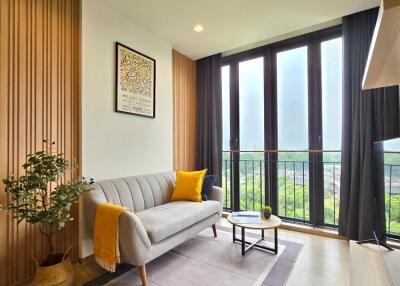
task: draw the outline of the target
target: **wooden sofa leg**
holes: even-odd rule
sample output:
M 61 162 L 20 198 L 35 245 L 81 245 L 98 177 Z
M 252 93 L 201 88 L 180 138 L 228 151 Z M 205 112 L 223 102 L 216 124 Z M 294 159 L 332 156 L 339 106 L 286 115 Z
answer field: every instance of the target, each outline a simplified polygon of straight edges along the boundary
M 143 286 L 147 286 L 148 285 L 147 282 L 147 277 L 145 265 L 140 265 L 139 268 L 139 270 L 141 278 L 142 284 Z
M 217 225 L 213 224 L 212 227 L 215 239 L 217 237 L 217 233 L 216 226 Z

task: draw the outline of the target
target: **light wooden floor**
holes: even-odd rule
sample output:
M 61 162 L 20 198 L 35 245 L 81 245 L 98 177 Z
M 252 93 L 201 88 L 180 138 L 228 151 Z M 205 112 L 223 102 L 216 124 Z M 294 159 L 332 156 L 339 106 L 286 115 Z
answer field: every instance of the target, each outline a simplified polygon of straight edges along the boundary
M 302 243 L 304 245 L 286 284 L 288 286 L 297 286 L 301 285 L 314 286 L 328 286 L 332 285 L 337 286 L 345 286 L 350 285 L 350 270 L 349 245 L 346 241 L 288 230 L 279 229 L 279 239 Z M 91 280 L 103 272 L 93 261 L 83 265 L 76 265 L 77 277 L 77 285 L 81 285 L 85 281 Z M 219 223 L 219 225 L 231 227 L 231 225 L 224 217 Z M 265 234 L 272 236 L 272 231 Z
M 296 286 L 303 285 L 312 286 L 316 285 L 327 286 L 345 286 L 350 285 L 350 268 L 349 245 L 347 241 L 331 238 L 309 234 L 282 229 L 279 229 L 279 239 L 302 243 L 304 245 L 286 284 L 288 286 Z M 225 226 L 232 226 L 226 219 L 221 219 L 219 224 Z M 273 235 L 272 231 L 268 231 L 265 235 Z
M 297 241 L 303 243 L 304 246 L 297 260 L 287 283 L 287 285 L 321 285 L 325 286 L 332 285 L 338 286 L 339 285 L 343 286 L 350 285 L 350 268 L 349 245 L 347 241 L 340 240 L 313 235 L 300 233 L 291 231 L 281 231 L 280 238 L 292 241 Z

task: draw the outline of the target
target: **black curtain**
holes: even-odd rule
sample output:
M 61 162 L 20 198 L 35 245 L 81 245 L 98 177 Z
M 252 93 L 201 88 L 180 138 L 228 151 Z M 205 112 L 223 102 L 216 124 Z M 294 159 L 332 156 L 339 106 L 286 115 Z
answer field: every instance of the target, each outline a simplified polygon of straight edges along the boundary
M 384 192 L 378 192 L 373 183 L 374 178 L 373 153 L 373 142 L 399 136 L 399 91 L 398 87 L 381 88 L 364 91 L 361 89 L 364 70 L 377 17 L 378 9 L 372 9 L 355 14 L 343 18 L 343 99 L 342 157 L 341 172 L 340 203 L 339 234 L 354 240 L 360 240 L 373 238 L 372 231 L 376 231 L 379 238 L 384 240 L 385 228 L 385 215 Z
M 221 75 L 221 54 L 211 56 L 196 61 L 197 69 L 197 82 L 196 105 L 196 169 L 201 169 L 208 168 L 208 174 L 215 174 L 217 178 L 215 185 L 221 186 L 222 144 L 222 98 Z

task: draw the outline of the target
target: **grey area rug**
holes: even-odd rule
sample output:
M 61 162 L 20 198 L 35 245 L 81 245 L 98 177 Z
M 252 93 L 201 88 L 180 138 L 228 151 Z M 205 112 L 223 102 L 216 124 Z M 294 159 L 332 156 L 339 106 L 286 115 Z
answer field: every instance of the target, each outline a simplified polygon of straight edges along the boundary
M 227 285 L 232 286 L 277 286 L 284 285 L 303 246 L 302 244 L 287 241 L 279 240 L 279 248 L 278 255 L 271 254 L 262 250 L 252 249 L 242 258 L 241 253 L 241 248 L 240 244 L 232 242 L 232 228 L 218 227 L 218 238 L 213 238 L 211 229 L 205 230 L 192 239 L 184 243 L 146 265 L 149 285 L 162 286 L 223 286 Z M 100 285 L 141 285 L 140 278 L 136 267 L 132 267 L 128 265 L 120 265 L 115 273 L 108 273 L 84 284 L 85 286 Z M 256 240 L 259 236 L 252 233 L 246 233 L 246 240 Z M 266 237 L 264 243 L 272 247 L 272 238 Z

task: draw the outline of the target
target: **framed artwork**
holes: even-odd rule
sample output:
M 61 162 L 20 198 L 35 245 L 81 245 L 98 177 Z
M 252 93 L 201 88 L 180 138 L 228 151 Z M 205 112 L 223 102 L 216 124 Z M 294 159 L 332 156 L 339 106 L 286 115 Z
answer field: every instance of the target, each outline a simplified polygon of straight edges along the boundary
M 116 45 L 116 111 L 119 112 L 154 118 L 155 118 L 155 83 L 156 61 L 152 58 L 145 55 L 117 42 Z

